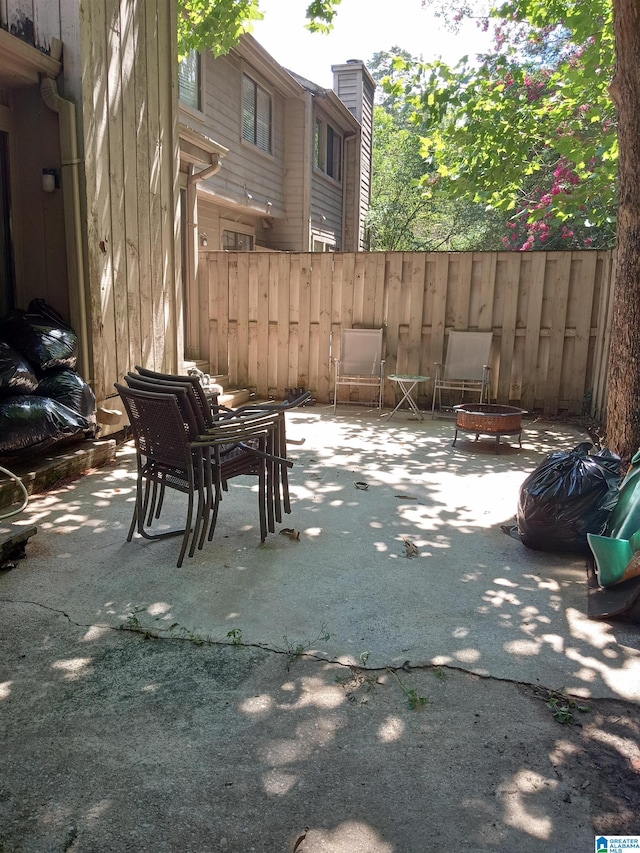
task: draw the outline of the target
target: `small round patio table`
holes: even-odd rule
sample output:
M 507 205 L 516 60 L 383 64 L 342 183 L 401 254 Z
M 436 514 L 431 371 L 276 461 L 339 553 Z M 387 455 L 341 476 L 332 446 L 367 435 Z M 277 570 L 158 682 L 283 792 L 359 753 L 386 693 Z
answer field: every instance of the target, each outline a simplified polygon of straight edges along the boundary
M 389 415 L 389 421 L 406 401 L 410 409 L 416 416 L 420 420 L 424 420 L 423 414 L 419 410 L 415 401 L 412 396 L 413 389 L 420 383 L 428 381 L 431 377 L 423 375 L 397 374 L 389 374 L 388 379 L 398 385 L 403 395 L 401 399 Z

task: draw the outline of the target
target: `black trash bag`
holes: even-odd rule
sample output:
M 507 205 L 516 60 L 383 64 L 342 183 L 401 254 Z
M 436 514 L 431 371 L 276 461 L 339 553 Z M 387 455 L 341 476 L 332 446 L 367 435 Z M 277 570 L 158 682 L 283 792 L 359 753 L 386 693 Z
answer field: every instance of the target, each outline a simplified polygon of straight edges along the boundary
M 91 423 L 96 423 L 96 398 L 93 391 L 76 371 L 69 369 L 58 369 L 49 372 L 40 380 L 34 394 L 55 400 L 63 404 L 84 417 Z
M 542 551 L 584 553 L 588 552 L 587 533 L 601 534 L 617 501 L 620 481 L 620 458 L 605 449 L 593 454 L 588 453 L 594 445 L 584 441 L 569 452 L 560 451 L 550 454 L 527 478 L 520 488 L 517 517 L 517 528 L 522 542 L 528 547 Z
M 57 401 L 33 395 L 15 395 L 0 401 L 0 456 L 12 456 L 45 449 L 60 440 L 75 436 L 80 439 L 93 429 L 91 424 L 83 417 Z
M 42 312 L 27 313 L 16 309 L 0 320 L 0 337 L 11 345 L 38 371 L 42 373 L 55 368 L 76 368 L 78 342 L 76 334 L 65 324 L 57 319 L 57 314 L 51 309 Z M 33 300 L 30 306 L 35 305 Z
M 28 305 L 28 313 L 40 315 L 44 319 L 49 320 L 52 325 L 63 329 L 72 330 L 71 326 L 68 325 L 60 314 L 42 298 L 33 298 Z
M 13 394 L 28 394 L 34 391 L 38 383 L 37 378 L 31 367 L 21 354 L 7 343 L 0 340 L 0 395 Z

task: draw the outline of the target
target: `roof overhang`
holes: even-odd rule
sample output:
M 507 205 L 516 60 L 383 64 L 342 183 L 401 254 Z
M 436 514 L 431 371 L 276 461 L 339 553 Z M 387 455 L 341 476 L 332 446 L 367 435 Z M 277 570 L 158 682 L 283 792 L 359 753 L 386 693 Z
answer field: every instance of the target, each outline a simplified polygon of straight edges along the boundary
M 359 122 L 334 91 L 330 90 L 322 90 L 324 92 L 312 95 L 316 101 L 321 103 L 323 109 L 327 115 L 337 126 L 342 132 L 355 132 L 360 130 L 361 126 Z
M 228 154 L 229 149 L 207 136 L 180 122 L 179 126 L 180 154 L 181 161 L 187 164 L 199 166 L 208 166 L 212 161 L 212 154 L 222 158 Z
M 41 75 L 55 79 L 61 71 L 62 63 L 22 40 L 0 28 L 0 88 L 7 90 L 23 87 L 39 85 Z

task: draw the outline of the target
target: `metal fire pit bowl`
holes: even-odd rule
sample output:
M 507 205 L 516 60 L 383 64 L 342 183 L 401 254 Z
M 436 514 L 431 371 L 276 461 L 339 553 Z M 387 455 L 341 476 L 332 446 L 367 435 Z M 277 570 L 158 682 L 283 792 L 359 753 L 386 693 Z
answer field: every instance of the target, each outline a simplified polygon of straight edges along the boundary
M 456 424 L 455 435 L 451 446 L 455 446 L 459 430 L 466 432 L 475 433 L 476 442 L 481 434 L 495 436 L 495 454 L 499 453 L 500 435 L 518 435 L 519 441 L 519 447 L 521 447 L 522 426 L 521 422 L 522 416 L 526 412 L 516 407 L 491 404 L 471 403 L 457 405 L 453 408 L 456 413 Z

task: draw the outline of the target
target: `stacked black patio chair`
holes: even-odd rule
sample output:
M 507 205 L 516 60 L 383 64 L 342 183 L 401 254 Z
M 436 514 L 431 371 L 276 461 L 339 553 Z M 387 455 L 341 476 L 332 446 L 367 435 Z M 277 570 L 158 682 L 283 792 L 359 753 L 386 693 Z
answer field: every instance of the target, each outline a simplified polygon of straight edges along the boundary
M 150 539 L 182 534 L 183 538 L 177 565 L 181 566 L 188 547 L 190 556 L 203 547 L 205 538 L 213 539 L 222 493 L 231 478 L 241 475 L 257 476 L 261 542 L 282 518 L 282 511 L 291 512 L 287 472 L 292 463 L 286 456 L 286 437 L 284 413 L 304 401 L 308 393 L 291 403 L 267 403 L 230 409 L 217 405 L 217 401 L 208 399 L 197 377 L 154 373 L 137 368 L 138 372 L 126 374 L 126 385 L 115 384 L 128 414 L 136 447 L 138 477 L 134 512 L 127 540 L 131 542 L 134 532 Z M 184 528 L 156 533 L 150 531 L 153 521 L 159 519 L 167 487 L 188 494 L 187 515 Z

